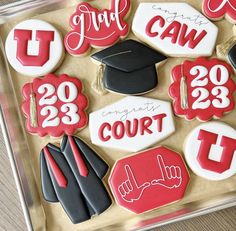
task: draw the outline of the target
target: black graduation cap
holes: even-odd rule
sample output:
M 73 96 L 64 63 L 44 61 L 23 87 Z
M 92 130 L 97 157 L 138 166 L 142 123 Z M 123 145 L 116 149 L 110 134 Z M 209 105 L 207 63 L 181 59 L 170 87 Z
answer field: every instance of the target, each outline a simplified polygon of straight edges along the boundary
M 108 165 L 89 147 L 81 140 L 78 138 L 70 136 L 64 136 L 62 143 L 60 148 L 52 144 L 49 144 L 41 150 L 40 160 L 41 182 L 43 195 L 46 200 L 50 202 L 60 202 L 62 206 L 70 218 L 73 223 L 79 223 L 90 219 L 93 215 L 102 213 L 104 211 L 112 204 L 111 200 L 102 181 L 102 179 L 108 170 Z
M 236 68 L 236 43 L 229 51 L 228 56 L 229 60 L 234 68 L 235 70 Z
M 159 63 L 167 59 L 167 57 L 160 53 L 134 40 L 127 40 L 117 44 L 92 55 L 91 57 L 97 61 L 101 63 L 96 80 L 93 84 L 93 88 L 100 94 L 104 93 L 104 89 L 115 92 L 123 94 L 137 95 L 145 93 L 152 90 L 157 86 L 158 82 L 157 73 L 155 65 L 157 63 Z

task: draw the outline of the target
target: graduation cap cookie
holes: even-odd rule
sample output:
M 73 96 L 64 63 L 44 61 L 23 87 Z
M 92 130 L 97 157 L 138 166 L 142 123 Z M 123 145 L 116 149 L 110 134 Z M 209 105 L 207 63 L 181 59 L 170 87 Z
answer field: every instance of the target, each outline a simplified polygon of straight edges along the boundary
M 94 54 L 90 57 L 99 62 L 100 64 L 96 79 L 92 86 L 97 93 L 102 94 L 106 93 L 106 90 L 123 94 L 136 95 L 143 94 L 152 90 L 157 86 L 158 82 L 157 73 L 155 64 L 159 64 L 168 58 L 160 53 L 148 47 L 143 44 L 133 40 L 127 40 L 111 47 Z
M 40 157 L 41 182 L 44 199 L 50 202 L 60 202 L 66 212 L 73 223 L 79 223 L 90 219 L 93 215 L 97 215 L 105 211 L 110 206 L 112 202 L 102 181 L 108 170 L 108 165 L 88 146 L 84 142 L 78 138 L 70 136 L 64 136 L 60 148 L 52 144 L 49 144 L 42 149 Z
M 233 29 L 233 33 L 234 35 L 227 41 L 223 43 L 218 45 L 217 48 L 217 56 L 220 58 L 230 62 L 234 69 L 235 72 L 236 70 L 236 25 L 234 25 Z

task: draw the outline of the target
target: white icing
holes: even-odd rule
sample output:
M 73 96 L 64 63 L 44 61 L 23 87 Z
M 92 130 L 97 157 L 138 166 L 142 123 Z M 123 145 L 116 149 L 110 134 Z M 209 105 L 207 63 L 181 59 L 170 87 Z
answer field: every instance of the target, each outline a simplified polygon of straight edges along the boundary
M 89 128 L 90 132 L 91 140 L 93 144 L 105 147 L 112 148 L 134 152 L 139 151 L 148 147 L 162 140 L 170 135 L 175 131 L 174 120 L 172 112 L 171 104 L 169 102 L 143 97 L 128 96 L 112 104 L 92 113 L 90 113 L 89 118 Z M 150 134 L 146 133 L 142 136 L 139 131 L 138 131 L 135 137 L 129 137 L 125 135 L 120 139 L 118 140 L 113 137 L 109 140 L 105 142 L 100 139 L 98 134 L 99 128 L 106 122 L 112 124 L 117 121 L 121 121 L 125 124 L 127 120 L 131 121 L 132 127 L 134 119 L 140 119 L 144 117 L 151 117 L 158 114 L 162 114 L 163 113 L 167 115 L 163 120 L 161 132 L 157 132 L 157 126 L 156 122 L 153 122 L 149 129 L 154 133 Z M 111 135 L 111 132 L 104 130 L 104 136 Z
M 27 20 L 20 23 L 15 26 L 10 32 L 7 37 L 5 44 L 5 49 L 7 58 L 12 67 L 18 72 L 25 75 L 30 76 L 42 76 L 49 73 L 53 71 L 57 68 L 61 61 L 64 55 L 64 48 L 63 41 L 59 32 L 55 27 L 48 23 L 41 20 L 31 19 L 32 20 Z M 33 34 L 32 35 L 32 41 L 29 41 L 28 50 L 28 55 L 32 54 L 37 55 L 39 50 L 39 43 L 35 39 L 36 30 L 54 31 L 54 40 L 50 44 L 50 56 L 48 61 L 42 66 L 23 66 L 16 57 L 17 47 L 17 42 L 14 38 L 14 29 L 21 29 L 32 30 Z
M 74 83 L 70 82 L 66 81 L 68 82 L 64 82 L 59 85 L 57 92 L 59 98 L 62 102 L 69 103 L 73 101 L 77 98 L 78 94 L 78 90 Z M 66 91 L 67 93 L 66 88 L 68 88 L 68 97 L 66 93 Z
M 75 31 L 70 33 L 67 37 L 65 42 L 68 47 L 72 50 L 75 51 L 81 48 L 84 43 L 85 39 L 88 39 L 94 41 L 104 40 L 108 40 L 111 37 L 116 33 L 115 28 L 111 28 L 111 31 L 109 35 L 103 36 L 98 36 L 99 31 L 100 33 L 101 26 L 104 22 L 106 27 L 109 29 L 111 26 L 112 22 L 115 22 L 120 31 L 124 30 L 126 26 L 122 26 L 120 20 L 120 15 L 127 7 L 128 1 L 126 0 L 125 5 L 122 9 L 119 9 L 120 0 L 115 0 L 115 11 L 113 12 L 109 12 L 106 10 L 98 13 L 90 10 L 87 6 L 83 5 L 80 5 L 77 9 L 78 12 L 80 12 L 80 15 L 75 15 L 71 20 L 74 26 L 80 27 L 80 31 L 79 32 Z M 76 37 L 77 37 L 78 42 L 73 48 L 69 42 L 71 36 Z M 86 32 L 90 32 L 94 28 L 98 33 L 93 36 L 88 36 L 87 37 Z M 88 23 L 88 28 L 86 28 L 86 23 Z
M 222 65 L 216 65 L 212 67 L 209 73 L 210 78 L 212 83 L 216 85 L 223 85 L 228 81 L 229 77 L 229 73 L 226 67 Z M 221 73 L 220 74 L 220 75 L 217 74 Z M 217 77 L 221 76 L 220 77 L 220 78 Z
M 198 57 L 199 55 L 206 56 L 210 56 L 214 50 L 218 32 L 218 28 L 199 12 L 192 7 L 188 4 L 184 3 L 168 3 L 140 3 L 135 15 L 132 26 L 132 30 L 138 38 L 147 43 L 151 46 L 157 49 L 170 56 L 174 57 L 179 56 Z M 188 27 L 187 33 L 188 32 L 193 29 L 197 30 L 197 36 L 204 30 L 208 33 L 194 49 L 187 46 L 189 45 L 182 46 L 177 43 L 172 43 L 170 38 L 160 39 L 160 36 L 165 30 L 173 21 L 181 22 L 181 25 L 186 24 Z M 151 37 L 146 34 L 146 27 L 148 23 L 153 17 L 158 15 L 162 16 L 166 20 L 165 24 L 162 29 L 158 22 L 154 24 L 152 28 L 152 32 L 158 32 L 158 36 Z M 179 35 L 177 39 L 179 41 Z
M 197 127 L 193 129 L 187 137 L 184 143 L 184 152 L 187 163 L 194 173 L 204 178 L 211 180 L 222 180 L 226 179 L 230 177 L 236 173 L 236 152 L 234 152 L 234 156 L 231 164 L 230 169 L 222 173 L 213 172 L 202 168 L 198 161 L 197 157 L 201 141 L 198 140 L 199 131 L 202 130 L 208 131 L 213 133 L 218 134 L 218 137 L 216 145 L 212 145 L 208 158 L 215 161 L 220 162 L 222 154 L 222 148 L 220 145 L 223 136 L 231 138 L 236 139 L 236 130 L 231 127 L 223 123 L 217 122 L 209 122 L 202 124 Z
M 55 92 L 55 87 L 51 84 L 45 84 L 41 85 L 38 89 L 38 93 L 40 94 L 44 94 L 39 101 L 39 104 L 40 106 L 45 105 L 52 105 L 56 103 L 57 101 L 57 96 L 53 95 Z M 47 98 L 50 97 L 52 98 Z
M 209 72 L 206 67 L 198 65 L 199 66 L 195 66 L 190 70 L 190 74 L 194 77 L 195 77 L 191 82 L 191 87 L 193 87 L 201 86 L 202 87 L 196 88 L 192 91 L 192 96 L 198 99 L 193 103 L 192 108 L 195 109 L 205 109 L 211 106 L 211 102 L 215 108 L 225 108 L 229 106 L 230 105 L 230 101 L 228 97 L 227 96 L 229 95 L 229 91 L 226 87 L 222 86 L 220 86 L 226 84 L 229 79 L 230 76 L 228 71 L 226 67 L 222 65 L 216 65 L 212 67 Z M 213 84 L 217 86 L 212 89 L 211 94 L 217 98 L 212 100 L 208 99 L 210 95 L 209 91 L 206 88 L 200 88 L 209 85 L 207 84 Z M 209 83 L 207 76 L 209 74 L 210 79 L 211 83 Z
M 209 97 L 209 93 L 207 89 L 203 88 L 197 88 L 192 91 L 192 96 L 198 99 L 192 104 L 192 108 L 195 109 L 205 109 L 209 107 L 210 107 L 211 103 L 212 102 L 208 99 L 209 100 L 205 100 Z
M 80 119 L 80 116 L 76 113 L 78 112 L 78 108 L 76 104 L 71 103 L 67 103 L 67 104 L 62 105 L 61 110 L 63 112 L 67 115 L 63 117 L 62 118 L 62 122 L 67 125 L 70 125 L 78 123 Z
M 55 127 L 59 125 L 60 123 L 60 119 L 61 118 L 57 117 L 58 113 L 58 109 L 56 107 L 52 106 L 46 106 L 41 109 L 40 114 L 43 116 L 47 116 L 44 120 L 42 124 L 43 129 L 44 128 L 49 127 Z
M 230 101 L 228 97 L 227 96 L 229 95 L 229 91 L 226 87 L 222 86 L 219 86 L 212 89 L 212 95 L 216 96 L 217 99 L 214 99 L 212 102 L 213 106 L 217 108 L 225 108 L 229 106 L 230 105 Z
M 199 87 L 206 86 L 208 83 L 208 78 L 204 78 L 203 80 L 203 77 L 206 77 L 208 74 L 208 69 L 206 67 L 202 66 L 198 65 L 200 66 L 195 66 L 190 70 L 190 74 L 194 76 L 197 76 L 192 80 L 191 85 L 193 87 L 194 87 L 201 86 Z

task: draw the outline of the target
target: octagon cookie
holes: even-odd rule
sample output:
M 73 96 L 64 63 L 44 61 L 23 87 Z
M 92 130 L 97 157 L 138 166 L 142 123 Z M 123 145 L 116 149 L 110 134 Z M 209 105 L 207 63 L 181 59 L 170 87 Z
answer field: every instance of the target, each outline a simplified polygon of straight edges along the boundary
M 119 149 L 133 152 L 141 150 L 150 146 L 162 140 L 172 134 L 175 130 L 174 121 L 171 106 L 169 102 L 149 98 L 130 96 L 122 99 L 117 102 L 92 113 L 89 116 L 89 126 L 91 139 L 92 143 L 100 146 Z
M 182 158 L 179 154 L 163 146 L 145 151 L 117 161 L 112 170 L 109 180 L 109 184 L 116 201 L 119 205 L 137 214 L 145 212 L 174 202 L 180 200 L 184 197 L 185 192 L 190 179 L 188 171 Z
M 167 55 L 175 57 L 196 57 L 200 55 L 205 56 L 210 56 L 214 50 L 218 32 L 218 28 L 199 12 L 186 3 L 178 3 L 140 3 L 135 15 L 132 26 L 132 29 L 136 36 L 153 47 Z

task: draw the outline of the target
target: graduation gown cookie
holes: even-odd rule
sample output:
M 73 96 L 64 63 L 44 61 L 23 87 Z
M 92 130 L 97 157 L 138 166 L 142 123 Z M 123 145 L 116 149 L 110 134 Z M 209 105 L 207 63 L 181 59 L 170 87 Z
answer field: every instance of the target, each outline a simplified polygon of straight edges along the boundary
M 139 95 L 143 94 L 152 90 L 156 87 L 158 83 L 157 72 L 155 64 L 159 64 L 168 58 L 167 57 L 156 51 L 148 47 L 143 44 L 133 40 L 127 40 L 117 44 L 92 55 L 92 59 L 98 62 L 100 66 L 98 70 L 97 77 L 92 86 L 98 94 L 104 94 L 106 90 L 118 93 L 124 94 L 135 95 Z
M 41 182 L 43 195 L 46 200 L 50 202 L 60 202 L 65 211 L 73 223 L 79 223 L 90 219 L 92 215 L 97 215 L 105 211 L 112 203 L 110 198 L 102 181 L 102 179 L 105 175 L 108 169 L 108 165 L 90 148 L 82 141 L 78 138 L 70 136 L 64 136 L 61 145 L 61 149 L 49 143 L 41 152 L 40 158 L 41 164 Z

